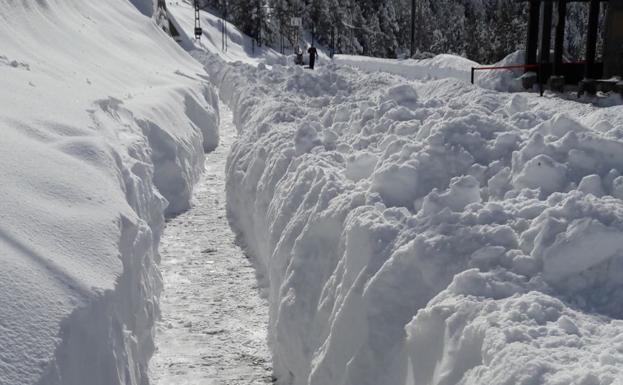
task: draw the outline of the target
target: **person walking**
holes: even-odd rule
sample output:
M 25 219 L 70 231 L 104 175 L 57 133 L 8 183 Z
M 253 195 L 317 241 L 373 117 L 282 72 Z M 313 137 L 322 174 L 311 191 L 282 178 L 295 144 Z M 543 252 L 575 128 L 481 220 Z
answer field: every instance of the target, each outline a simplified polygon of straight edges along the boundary
M 317 55 L 317 50 L 314 46 L 313 43 L 308 50 L 309 58 L 309 68 L 313 70 L 314 68 L 315 63 Z
M 299 45 L 296 50 L 295 64 L 300 65 L 304 65 L 303 52 L 302 48 Z

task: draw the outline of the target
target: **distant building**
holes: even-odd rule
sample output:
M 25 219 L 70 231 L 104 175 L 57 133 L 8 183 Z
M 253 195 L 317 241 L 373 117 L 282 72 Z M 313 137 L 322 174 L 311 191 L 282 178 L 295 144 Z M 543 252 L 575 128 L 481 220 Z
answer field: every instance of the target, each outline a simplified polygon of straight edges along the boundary
M 623 0 L 522 0 L 529 3 L 529 10 L 528 33 L 526 46 L 525 65 L 537 66 L 538 70 L 533 75 L 532 81 L 524 83 L 528 86 L 536 82 L 549 84 L 552 89 L 562 91 L 565 85 L 579 85 L 579 92 L 594 93 L 598 90 L 623 92 Z M 586 50 L 585 60 L 571 63 L 563 62 L 567 5 L 572 2 L 583 2 L 590 9 L 587 21 Z M 597 45 L 599 29 L 599 17 L 602 6 L 607 6 L 607 12 L 603 35 L 604 45 L 602 61 L 597 62 Z M 554 54 L 552 59 L 551 54 L 553 19 L 554 14 L 556 22 L 554 33 Z

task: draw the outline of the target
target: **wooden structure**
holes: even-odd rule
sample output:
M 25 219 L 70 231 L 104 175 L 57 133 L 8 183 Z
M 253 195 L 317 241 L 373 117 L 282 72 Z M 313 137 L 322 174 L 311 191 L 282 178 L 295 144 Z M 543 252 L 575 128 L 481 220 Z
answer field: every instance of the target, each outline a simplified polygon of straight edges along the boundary
M 519 0 L 529 3 L 528 35 L 526 44 L 525 63 L 528 69 L 537 65 L 538 69 L 531 82 L 528 75 L 526 85 L 531 87 L 536 81 L 540 84 L 548 83 L 553 90 L 562 91 L 567 84 L 578 84 L 581 92 L 595 93 L 599 89 L 610 91 L 618 87 L 618 91 L 623 92 L 623 83 L 620 78 L 623 74 L 623 0 Z M 586 40 L 586 56 L 584 61 L 571 63 L 565 63 L 563 59 L 565 30 L 565 25 L 567 14 L 567 4 L 574 2 L 583 2 L 589 7 L 588 24 Z M 602 3 L 607 4 L 608 9 L 604 40 L 603 61 L 597 62 L 597 46 L 599 27 L 599 16 Z M 554 54 L 551 58 L 551 48 L 554 10 L 556 15 L 556 24 L 554 32 Z M 614 78 L 619 77 L 618 81 Z

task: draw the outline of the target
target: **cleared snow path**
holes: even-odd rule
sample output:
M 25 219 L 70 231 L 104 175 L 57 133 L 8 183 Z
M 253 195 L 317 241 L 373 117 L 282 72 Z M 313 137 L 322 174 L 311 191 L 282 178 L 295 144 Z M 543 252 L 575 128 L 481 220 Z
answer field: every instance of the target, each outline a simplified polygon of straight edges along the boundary
M 254 268 L 234 242 L 235 238 L 227 221 L 225 205 L 225 161 L 235 136 L 231 110 L 221 103 L 221 145 L 207 156 L 205 173 L 195 190 L 194 205 L 191 210 L 169 221 L 161 242 L 161 267 L 165 290 L 161 299 L 162 320 L 159 324 L 156 337 L 157 350 L 151 362 L 152 385 L 216 384 L 264 384 L 272 382 L 270 355 L 266 342 L 268 310 L 266 301 L 259 296 Z

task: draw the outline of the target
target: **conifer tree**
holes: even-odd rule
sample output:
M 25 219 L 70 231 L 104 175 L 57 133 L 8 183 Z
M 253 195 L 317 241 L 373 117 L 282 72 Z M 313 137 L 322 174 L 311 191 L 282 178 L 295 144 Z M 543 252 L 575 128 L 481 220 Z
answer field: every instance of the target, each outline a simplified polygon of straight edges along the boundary
M 245 33 L 255 37 L 262 31 L 262 41 L 277 41 L 284 32 L 290 41 L 293 35 L 289 20 L 293 17 L 302 17 L 304 29 L 310 32 L 314 29 L 316 42 L 328 48 L 334 37 L 337 52 L 385 57 L 396 57 L 409 51 L 411 36 L 411 0 L 228 0 L 230 20 Z M 462 55 L 479 62 L 495 62 L 525 45 L 527 14 L 526 3 L 512 0 L 416 0 L 419 7 L 416 41 L 419 52 L 450 53 Z M 585 49 L 584 37 L 586 33 L 587 6 L 581 3 L 570 3 L 568 7 L 567 30 L 565 45 L 569 59 L 581 59 Z M 222 9 L 224 0 L 201 0 L 216 9 Z M 258 3 L 262 8 L 262 12 L 257 13 Z

